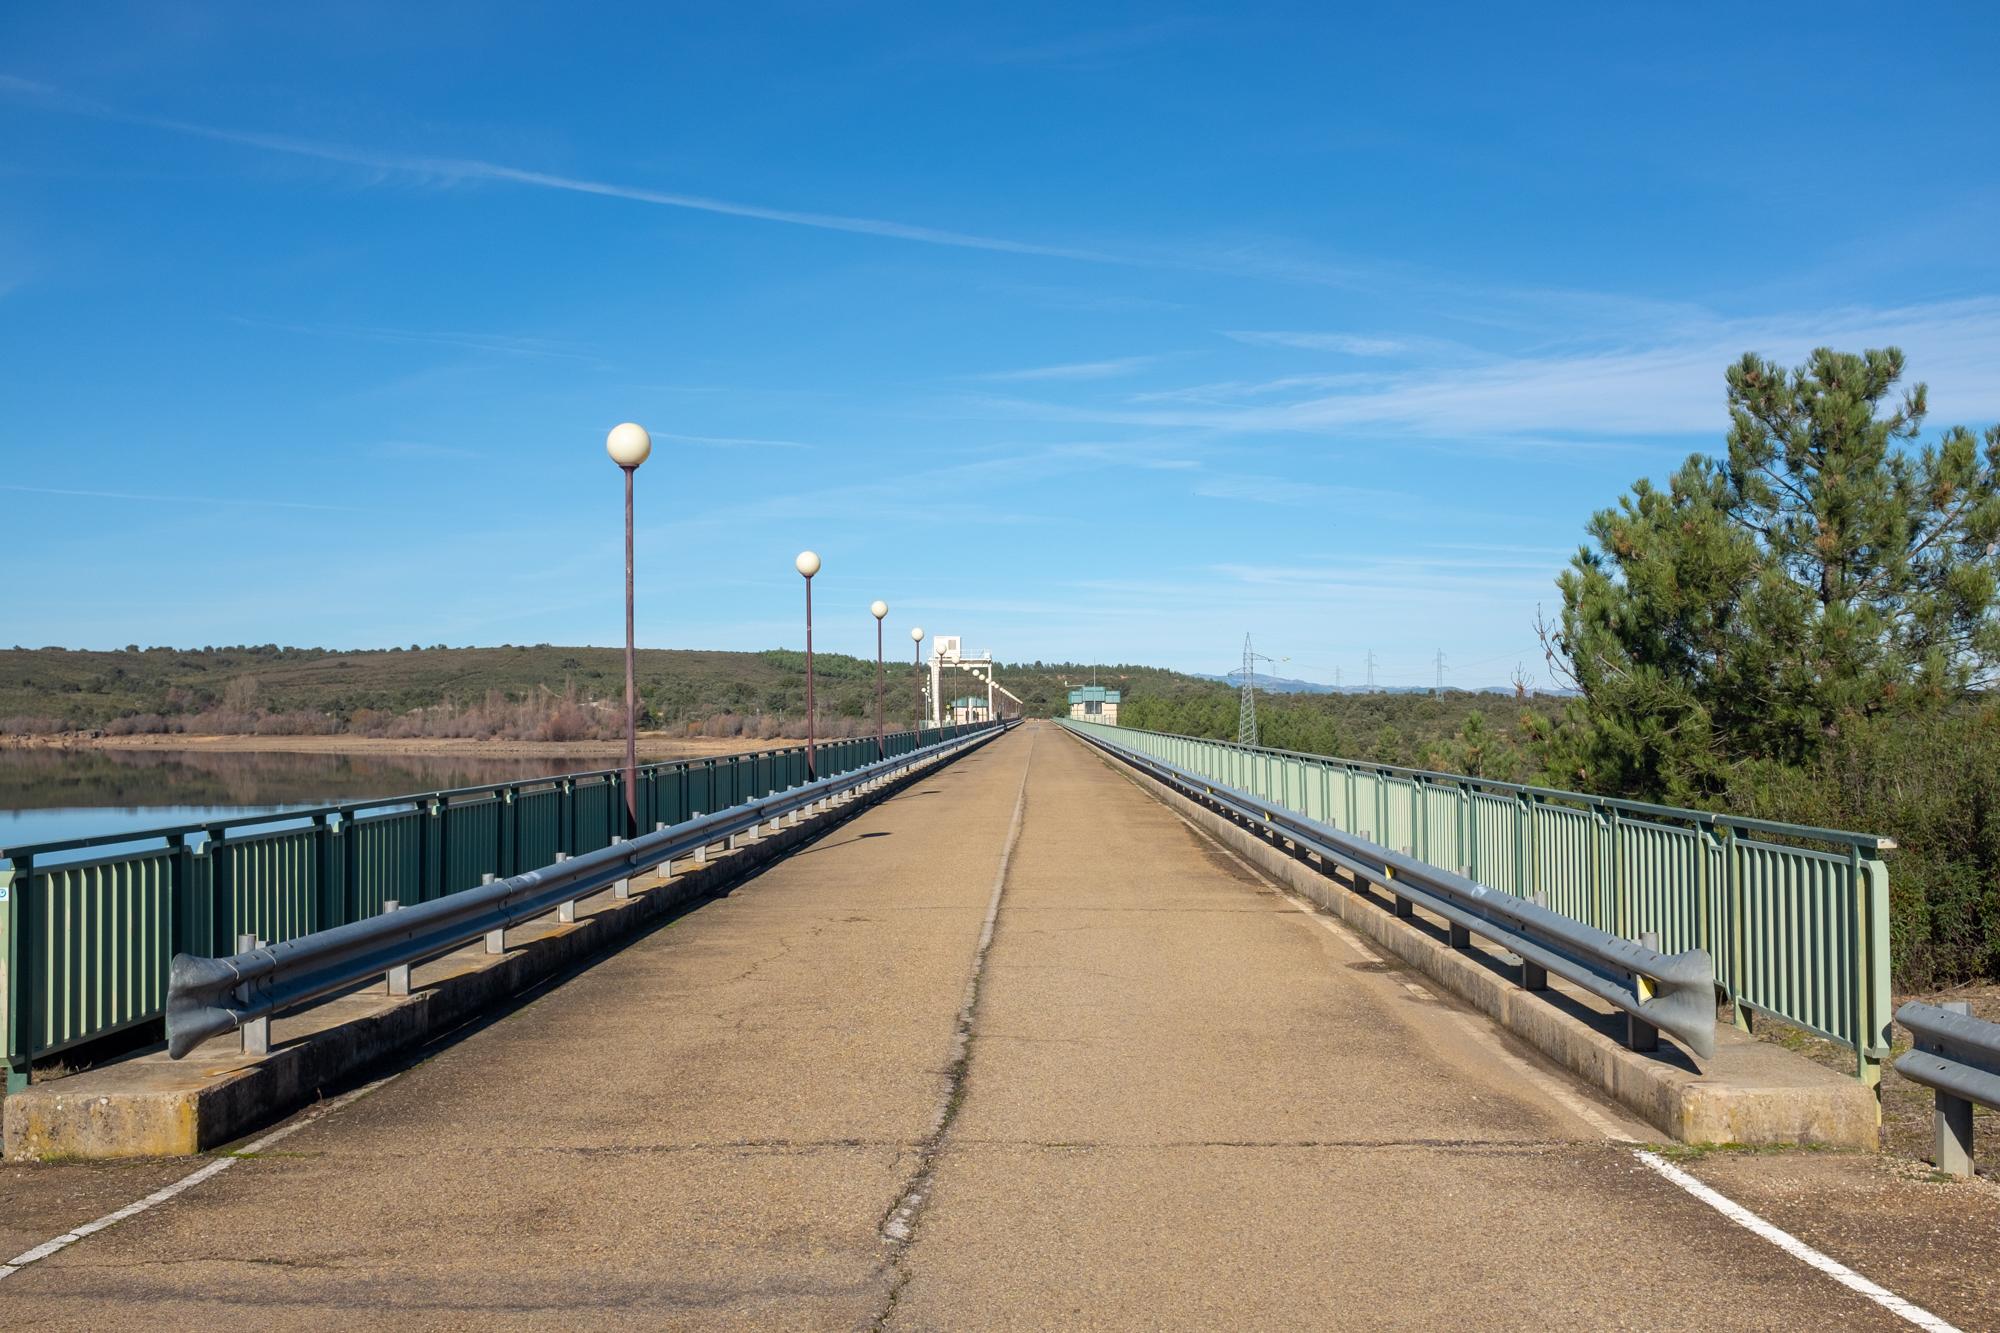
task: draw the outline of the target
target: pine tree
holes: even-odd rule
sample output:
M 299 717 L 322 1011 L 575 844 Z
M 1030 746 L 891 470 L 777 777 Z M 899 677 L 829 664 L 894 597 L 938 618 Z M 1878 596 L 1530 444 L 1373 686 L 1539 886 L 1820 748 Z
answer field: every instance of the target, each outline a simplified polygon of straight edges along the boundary
M 1750 354 L 1726 372 L 1731 423 L 1726 459 L 1691 456 L 1662 492 L 1645 480 L 1588 525 L 1596 549 L 1582 548 L 1559 580 L 1564 602 L 1560 624 L 1543 630 L 1553 663 L 1581 693 L 1559 724 L 1539 734 L 1550 778 L 1595 789 L 1692 800 L 1720 790 L 1731 767 L 1747 759 L 1804 764 L 1850 720 L 1924 712 L 1962 697 L 2000 657 L 1995 550 L 2000 538 L 2000 426 L 1979 440 L 1959 426 L 1931 445 L 1915 446 L 1926 412 L 1926 387 L 1917 384 L 1887 413 L 1882 405 L 1903 374 L 1903 354 L 1894 348 L 1854 355 L 1820 349 L 1793 372 Z

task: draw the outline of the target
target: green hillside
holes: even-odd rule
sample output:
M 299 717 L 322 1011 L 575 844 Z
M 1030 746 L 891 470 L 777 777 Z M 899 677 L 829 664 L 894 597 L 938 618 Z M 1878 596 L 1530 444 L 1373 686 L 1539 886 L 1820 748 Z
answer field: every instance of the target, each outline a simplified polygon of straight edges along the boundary
M 623 650 L 549 645 L 344 651 L 264 645 L 189 649 L 66 650 L 57 648 L 0 650 L 0 732 L 23 734 L 69 731 L 464 736 L 562 740 L 620 733 Z M 1465 726 L 1511 738 L 1522 706 L 1504 697 L 1447 693 L 1441 700 L 1417 695 L 1260 695 L 1260 719 L 1266 743 L 1412 764 L 1444 758 Z M 636 663 L 647 729 L 778 736 L 803 731 L 803 654 L 789 649 L 757 653 L 642 649 Z M 1238 693 L 1227 684 L 1146 666 L 1032 662 L 999 665 L 999 680 L 1022 699 L 1027 716 L 1055 716 L 1065 711 L 1067 690 L 1092 679 L 1123 690 L 1130 724 L 1204 735 L 1234 736 Z M 822 731 L 865 730 L 872 720 L 874 663 L 842 654 L 817 654 L 816 684 Z M 887 705 L 891 722 L 907 722 L 915 708 L 912 667 L 907 661 L 887 666 Z M 984 693 L 973 677 L 946 680 L 945 697 Z

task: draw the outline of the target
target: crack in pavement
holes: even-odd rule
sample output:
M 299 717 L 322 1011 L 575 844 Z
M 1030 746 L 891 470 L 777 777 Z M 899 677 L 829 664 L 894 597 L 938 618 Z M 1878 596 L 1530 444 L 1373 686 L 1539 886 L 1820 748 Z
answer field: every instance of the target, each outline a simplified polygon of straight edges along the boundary
M 920 1147 L 917 1163 L 900 1197 L 878 1228 L 883 1241 L 893 1247 L 889 1266 L 896 1273 L 883 1306 L 871 1324 L 876 1329 L 885 1327 L 910 1279 L 904 1260 L 947 1137 L 963 1101 L 971 1058 L 974 1025 L 986 963 L 993 941 L 1013 855 L 1023 827 L 1026 798 L 1038 732 L 1031 730 L 1015 804 L 1003 846 L 964 998 L 956 1023 L 951 1056 L 945 1070 L 944 1085 L 931 1129 Z

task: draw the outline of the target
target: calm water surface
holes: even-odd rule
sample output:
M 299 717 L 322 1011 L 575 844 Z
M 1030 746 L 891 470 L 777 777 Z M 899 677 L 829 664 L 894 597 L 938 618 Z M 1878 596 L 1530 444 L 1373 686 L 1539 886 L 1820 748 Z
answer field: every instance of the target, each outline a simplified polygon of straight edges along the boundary
M 199 822 L 611 767 L 616 762 L 602 758 L 556 755 L 512 758 L 420 755 L 243 753 L 160 750 L 132 751 L 53 749 L 0 749 L 0 848 Z

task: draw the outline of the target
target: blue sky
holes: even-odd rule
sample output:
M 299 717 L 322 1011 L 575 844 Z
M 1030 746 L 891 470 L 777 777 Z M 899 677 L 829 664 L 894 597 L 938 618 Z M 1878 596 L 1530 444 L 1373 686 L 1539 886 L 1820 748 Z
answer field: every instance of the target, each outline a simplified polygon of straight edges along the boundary
M 797 549 L 819 550 L 820 647 L 869 652 L 875 596 L 904 652 L 912 622 L 1010 658 L 1126 660 L 1222 672 L 1250 630 L 1286 674 L 1357 683 L 1372 649 L 1383 682 L 1429 682 L 1440 649 L 1457 684 L 1492 684 L 1535 657 L 1532 622 L 1590 512 L 1724 434 L 1722 368 L 1746 349 L 1795 361 L 1813 346 L 1902 345 L 1932 392 L 1932 426 L 2000 420 L 2000 135 L 1991 62 L 2000 21 L 1989 7 L 1765 6 L 1006 6 L 187 5 L 10 6 L 0 14 L 0 487 L 9 521 L 0 642 L 71 644 L 619 642 L 620 489 L 602 435 L 627 418 L 655 432 L 655 456 L 639 474 L 642 644 L 753 649 L 800 642 Z

